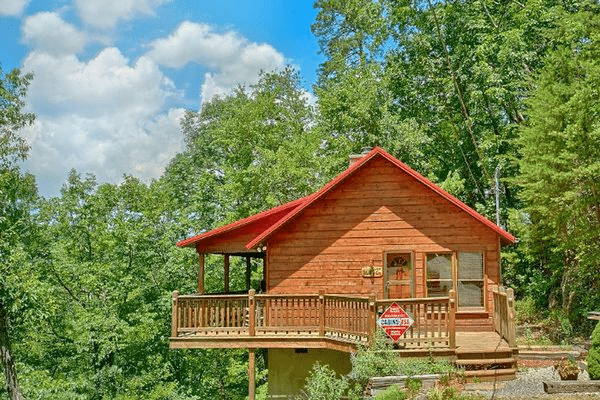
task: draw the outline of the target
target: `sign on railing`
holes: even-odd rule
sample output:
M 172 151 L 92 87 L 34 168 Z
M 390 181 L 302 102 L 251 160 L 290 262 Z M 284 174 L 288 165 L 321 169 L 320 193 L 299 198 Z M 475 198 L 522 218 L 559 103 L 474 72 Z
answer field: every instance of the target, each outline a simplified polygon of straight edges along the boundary
M 380 317 L 378 321 L 378 324 L 391 339 L 396 343 L 412 325 L 415 321 L 399 306 L 394 302 L 388 307 Z

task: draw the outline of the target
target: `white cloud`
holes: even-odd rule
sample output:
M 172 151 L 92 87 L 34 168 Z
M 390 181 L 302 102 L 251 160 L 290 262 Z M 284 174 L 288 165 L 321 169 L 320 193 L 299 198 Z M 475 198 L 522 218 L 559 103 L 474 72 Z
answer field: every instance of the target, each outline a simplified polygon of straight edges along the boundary
M 87 41 L 86 35 L 78 30 L 72 25 L 62 20 L 60 16 L 54 12 L 41 12 L 32 16 L 26 18 L 22 27 L 22 31 L 25 41 L 33 45 L 36 50 L 53 54 L 66 54 L 71 53 L 75 54 L 82 50 Z
M 173 156 L 183 148 L 183 138 L 178 124 L 184 110 L 174 109 L 164 111 L 167 98 L 175 94 L 172 82 L 165 77 L 154 62 L 146 57 L 142 57 L 132 64 L 115 48 L 107 48 L 87 62 L 82 62 L 72 55 L 53 56 L 46 53 L 32 52 L 24 61 L 24 70 L 35 72 L 35 78 L 30 86 L 27 99 L 29 106 L 38 116 L 33 129 L 26 133 L 32 145 L 27 167 L 37 176 L 42 195 L 56 194 L 56 190 L 64 181 L 69 170 L 75 168 L 81 172 L 94 172 L 100 181 L 117 182 L 125 172 L 146 180 L 159 177 L 165 166 Z
M 20 15 L 28 4 L 30 0 L 0 0 L 0 15 L 7 15 L 16 16 Z
M 234 61 L 246 42 L 234 32 L 228 32 L 221 34 L 214 32 L 213 28 L 205 24 L 199 24 L 185 21 L 167 38 L 158 39 L 151 43 L 152 50 L 147 55 L 160 64 L 173 68 L 180 68 L 189 62 L 194 61 L 212 68 L 217 67 L 225 63 Z
M 146 15 L 154 15 L 154 9 L 169 0 L 75 0 L 75 4 L 79 15 L 82 20 L 88 24 L 101 28 L 111 28 L 120 20 L 128 20 L 139 14 Z
M 209 100 L 215 95 L 227 94 L 239 84 L 245 85 L 256 83 L 261 70 L 270 71 L 284 66 L 285 57 L 270 45 L 253 43 L 233 32 L 217 33 L 211 26 L 185 21 L 167 38 L 158 39 L 150 44 L 151 49 L 147 55 L 158 63 L 173 68 L 180 68 L 190 62 L 195 62 L 205 66 L 214 71 L 205 74 L 205 79 L 201 89 L 201 94 L 203 101 Z

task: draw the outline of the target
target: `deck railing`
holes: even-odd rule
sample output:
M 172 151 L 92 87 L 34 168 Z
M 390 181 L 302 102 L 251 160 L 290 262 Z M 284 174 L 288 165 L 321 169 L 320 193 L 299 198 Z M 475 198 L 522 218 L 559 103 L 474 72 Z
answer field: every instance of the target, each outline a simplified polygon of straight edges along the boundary
M 256 294 L 253 289 L 246 295 L 180 295 L 177 291 L 173 293 L 172 322 L 171 338 L 199 338 L 224 339 L 255 337 L 269 338 L 297 336 L 299 340 L 304 337 L 321 337 L 353 344 L 367 344 L 375 331 L 378 317 L 391 303 L 395 301 L 409 313 L 414 320 L 414 324 L 398 342 L 405 348 L 438 347 L 455 348 L 455 336 L 454 321 L 455 305 L 452 297 L 411 299 L 407 300 L 376 300 L 375 296 L 367 297 L 359 297 L 325 294 L 297 295 Z
M 514 306 L 514 292 L 512 288 L 505 289 L 504 287 L 502 287 L 492 291 L 493 295 L 493 322 L 494 330 L 508 343 L 509 347 L 516 347 L 516 329 L 514 319 L 515 315 Z

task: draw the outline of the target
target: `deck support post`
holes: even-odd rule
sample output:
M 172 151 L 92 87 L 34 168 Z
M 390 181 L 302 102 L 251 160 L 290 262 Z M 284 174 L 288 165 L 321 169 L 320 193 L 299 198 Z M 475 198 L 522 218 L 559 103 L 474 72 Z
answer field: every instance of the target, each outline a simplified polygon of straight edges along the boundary
M 174 337 L 173 338 L 177 337 L 178 331 L 178 327 L 179 323 L 178 318 L 179 314 L 178 309 L 178 299 L 179 293 L 176 289 L 172 294 L 172 316 L 171 337 Z
M 454 289 L 450 289 L 449 292 L 449 310 L 448 325 L 449 341 L 449 345 L 450 349 L 456 349 L 456 324 L 455 320 L 456 316 L 456 293 Z
M 248 305 L 249 312 L 248 331 L 249 336 L 255 336 L 256 322 L 256 307 L 255 290 L 250 288 L 249 292 Z
M 376 331 L 377 327 L 377 307 L 376 305 L 377 297 L 376 293 L 371 293 L 369 296 L 368 305 L 369 309 L 368 330 L 368 337 L 369 345 L 372 346 L 373 344 Z
M 248 366 L 249 372 L 249 381 L 248 400 L 255 400 L 255 368 L 256 348 L 249 348 L 249 362 Z
M 224 291 L 227 295 L 228 294 L 230 290 L 229 289 L 230 267 L 230 255 L 225 253 L 224 258 Z
M 204 254 L 199 251 L 198 252 L 199 257 L 198 274 L 198 293 L 202 295 L 203 294 L 205 294 L 204 281 L 205 263 L 205 259 Z
M 247 256 L 246 259 L 246 290 L 250 290 L 251 286 L 251 260 L 249 256 Z
M 325 334 L 325 299 L 324 297 L 325 293 L 323 289 L 322 288 L 319 292 L 318 303 L 319 301 L 318 307 L 319 305 L 319 336 L 324 336 Z

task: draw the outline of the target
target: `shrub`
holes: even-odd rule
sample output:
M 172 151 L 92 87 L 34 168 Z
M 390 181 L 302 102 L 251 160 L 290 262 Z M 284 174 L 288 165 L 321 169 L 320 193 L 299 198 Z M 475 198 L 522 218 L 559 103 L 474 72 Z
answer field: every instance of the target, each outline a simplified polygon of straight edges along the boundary
M 408 394 L 398 385 L 393 385 L 375 397 L 375 400 L 404 400 L 408 398 Z
M 527 297 L 521 300 L 517 300 L 514 302 L 515 310 L 515 323 L 518 325 L 528 324 L 539 322 L 540 318 L 540 311 L 537 309 L 535 301 L 532 297 Z
M 408 391 L 411 395 L 413 395 L 419 392 L 422 387 L 423 384 L 421 380 L 417 378 L 407 378 L 405 382 L 405 386 Z
M 598 322 L 592 334 L 592 345 L 589 351 L 587 358 L 587 369 L 591 379 L 596 380 L 600 380 L 600 322 Z
M 336 373 L 327 365 L 322 365 L 317 362 L 313 367 L 307 380 L 305 387 L 306 400 L 338 400 L 342 397 L 349 386 L 347 379 L 344 377 L 337 377 Z

